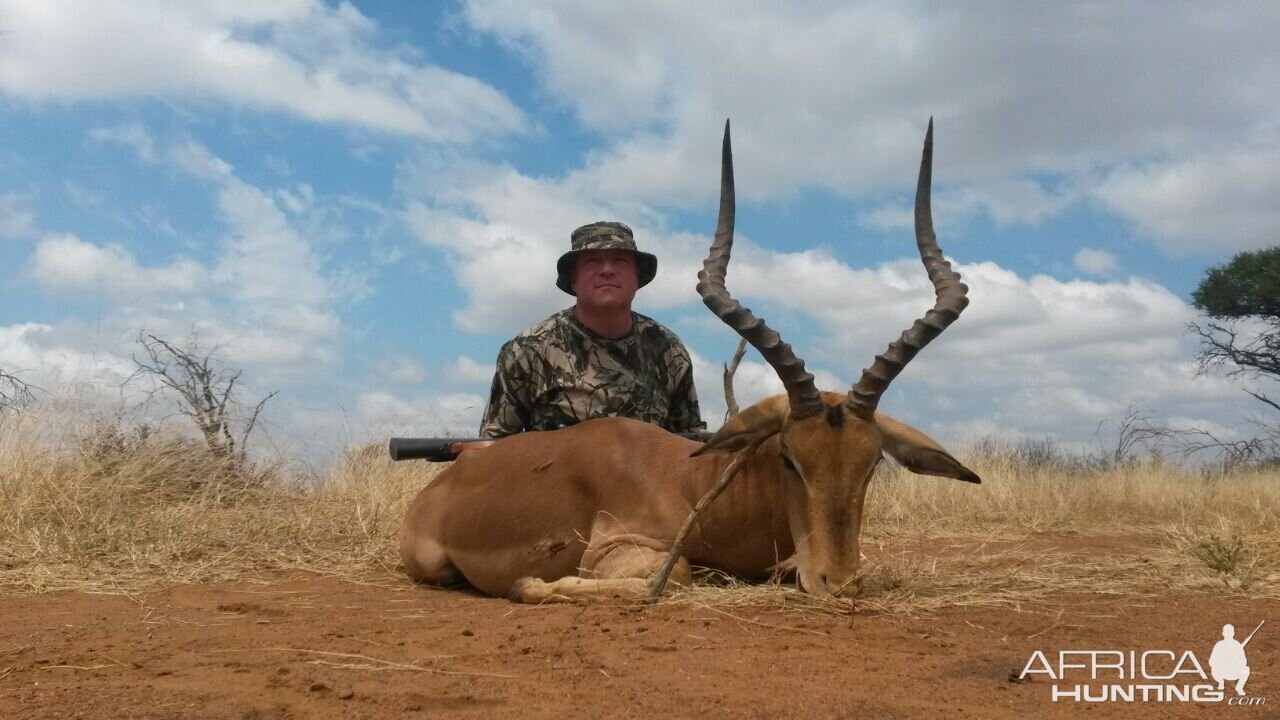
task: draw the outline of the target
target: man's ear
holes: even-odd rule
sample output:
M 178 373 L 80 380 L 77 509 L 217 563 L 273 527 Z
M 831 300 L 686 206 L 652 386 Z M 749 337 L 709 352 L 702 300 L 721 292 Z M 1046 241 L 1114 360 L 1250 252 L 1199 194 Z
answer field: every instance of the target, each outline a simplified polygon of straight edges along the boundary
M 786 395 L 778 395 L 763 400 L 742 411 L 724 424 L 703 446 L 692 452 L 691 456 L 713 453 L 733 453 L 743 450 L 757 440 L 761 441 L 780 431 L 789 413 L 789 401 Z
M 878 411 L 874 418 L 883 437 L 883 450 L 907 469 L 918 474 L 946 477 L 973 483 L 980 483 L 980 477 L 964 466 L 930 437 L 922 432 Z

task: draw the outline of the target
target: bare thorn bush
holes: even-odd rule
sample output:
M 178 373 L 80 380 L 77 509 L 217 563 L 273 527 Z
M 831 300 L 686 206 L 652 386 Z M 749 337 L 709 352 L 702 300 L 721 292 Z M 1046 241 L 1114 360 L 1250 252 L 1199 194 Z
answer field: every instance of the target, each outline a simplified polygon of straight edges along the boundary
M 130 380 L 145 378 L 153 382 L 157 392 L 165 392 L 176 397 L 178 413 L 189 418 L 201 434 L 209 451 L 233 463 L 247 465 L 248 443 L 264 407 L 277 393 L 269 393 L 247 411 L 239 401 L 241 371 L 227 368 L 218 356 L 219 348 L 204 349 L 198 335 L 194 333 L 182 343 L 175 343 L 142 330 L 136 340 L 146 358 L 133 357 L 136 369 Z
M 13 373 L 7 372 L 4 368 L 0 368 L 0 412 L 11 410 L 19 410 L 31 404 L 34 400 L 33 386 L 23 380 Z

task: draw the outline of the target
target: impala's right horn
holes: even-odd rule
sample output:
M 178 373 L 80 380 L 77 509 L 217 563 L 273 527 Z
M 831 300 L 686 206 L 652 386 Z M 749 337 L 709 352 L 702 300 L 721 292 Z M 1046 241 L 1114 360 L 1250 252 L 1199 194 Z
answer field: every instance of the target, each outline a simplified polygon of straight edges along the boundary
M 878 355 L 870 368 L 864 369 L 859 380 L 848 393 L 846 404 L 852 413 L 866 420 L 872 419 L 881 396 L 893 380 L 919 351 L 957 319 L 968 303 L 967 286 L 960 281 L 960 276 L 943 257 L 933 229 L 930 200 L 933 141 L 933 121 L 931 117 L 925 139 L 915 203 L 915 229 L 920 256 L 935 290 L 936 304 L 888 347 L 884 354 Z
M 722 150 L 722 183 L 718 223 L 713 243 L 703 269 L 698 275 L 697 290 L 706 306 L 757 349 L 778 375 L 783 383 L 790 401 L 791 416 L 796 419 L 812 416 L 823 412 L 824 405 L 812 375 L 805 370 L 804 363 L 793 351 L 790 345 L 782 341 L 780 335 L 729 295 L 725 283 L 726 272 L 732 249 L 735 214 L 735 198 L 729 121 L 726 121 Z

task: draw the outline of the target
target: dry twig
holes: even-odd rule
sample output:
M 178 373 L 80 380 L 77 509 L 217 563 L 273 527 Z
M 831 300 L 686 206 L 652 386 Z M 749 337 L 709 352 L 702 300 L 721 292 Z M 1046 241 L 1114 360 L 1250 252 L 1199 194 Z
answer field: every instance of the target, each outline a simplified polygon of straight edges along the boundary
M 338 663 L 320 660 L 307 661 L 313 664 L 350 669 L 410 671 L 453 676 L 484 677 L 503 679 L 519 679 L 516 675 L 438 669 L 420 666 L 413 663 L 403 663 L 386 660 L 358 653 L 347 653 L 300 648 L 270 647 L 262 650 L 281 652 L 290 652 L 363 661 L 362 663 Z M 427 658 L 431 660 L 442 659 L 450 659 L 455 656 L 440 655 Z M 257 652 L 257 650 L 223 650 L 217 652 Z
M 747 341 L 744 336 L 740 341 L 730 363 L 726 364 L 723 371 L 723 389 L 726 402 L 726 422 L 740 412 L 736 399 L 733 380 L 740 363 L 745 356 Z
M 653 604 L 662 594 L 675 564 L 679 561 L 687 536 L 698 516 L 728 485 L 736 475 L 746 461 L 766 438 L 757 438 L 738 454 L 724 472 L 721 477 L 697 502 L 679 530 L 666 559 L 653 580 L 645 602 Z

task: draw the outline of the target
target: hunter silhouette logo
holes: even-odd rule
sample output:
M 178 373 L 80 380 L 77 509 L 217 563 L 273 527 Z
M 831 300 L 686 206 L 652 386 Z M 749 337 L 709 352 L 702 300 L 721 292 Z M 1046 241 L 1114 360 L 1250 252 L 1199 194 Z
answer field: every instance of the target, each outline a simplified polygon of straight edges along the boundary
M 1234 640 L 1235 630 L 1233 624 L 1225 624 L 1222 629 L 1222 639 L 1216 643 L 1210 656 L 1209 663 L 1213 679 L 1217 681 L 1219 690 L 1224 690 L 1226 681 L 1236 681 L 1235 689 L 1238 696 L 1245 696 L 1244 688 L 1250 674 L 1245 652 L 1245 648 L 1265 622 L 1264 619 L 1243 642 Z
M 1263 619 L 1243 641 L 1235 640 L 1235 626 L 1229 623 L 1222 626 L 1221 637 L 1212 648 L 1206 667 L 1192 650 L 1175 651 L 1166 649 L 1138 650 L 1058 650 L 1055 657 L 1040 650 L 1034 651 L 1019 677 L 1024 680 L 1039 674 L 1051 683 L 1051 701 L 1098 702 L 1175 702 L 1220 703 L 1241 706 L 1266 705 L 1267 697 L 1246 696 L 1245 687 L 1251 673 L 1245 649 L 1265 624 Z M 1234 695 L 1227 690 L 1227 682 L 1234 683 Z

